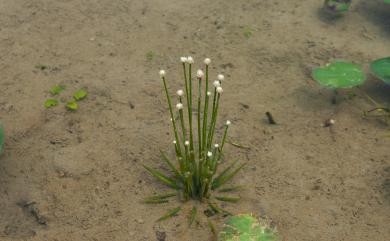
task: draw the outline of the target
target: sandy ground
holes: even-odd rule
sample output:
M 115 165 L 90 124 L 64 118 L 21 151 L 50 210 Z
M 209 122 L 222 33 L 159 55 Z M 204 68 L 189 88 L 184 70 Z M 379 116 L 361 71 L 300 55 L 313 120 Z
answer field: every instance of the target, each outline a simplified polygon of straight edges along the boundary
M 361 111 L 374 107 L 360 95 L 350 100 L 343 100 L 344 91 L 337 105 L 330 104 L 331 93 L 310 80 L 310 69 L 334 59 L 347 59 L 366 66 L 371 60 L 390 55 L 390 8 L 379 1 L 355 1 L 351 10 L 344 18 L 331 19 L 320 12 L 321 0 L 284 1 L 280 0 L 218 0 L 214 1 L 152 0 L 146 1 L 124 0 L 0 0 L 0 118 L 7 131 L 5 151 L 0 159 L 0 240 L 100 241 L 129 240 L 144 241 L 163 240 L 161 233 L 165 232 L 167 241 L 199 241 L 212 240 L 208 226 L 201 220 L 196 227 L 188 229 L 183 215 L 162 223 L 154 223 L 167 209 L 175 207 L 177 202 L 152 207 L 140 203 L 141 198 L 166 189 L 142 169 L 142 162 L 158 168 L 163 166 L 159 159 L 159 149 L 170 150 L 172 137 L 169 125 L 169 118 L 158 70 L 164 67 L 169 74 L 171 92 L 181 85 L 178 58 L 183 55 L 192 55 L 198 64 L 206 57 L 213 59 L 212 76 L 223 72 L 226 76 L 220 120 L 232 119 L 230 139 L 251 148 L 240 149 L 228 144 L 225 156 L 230 160 L 238 158 L 249 163 L 233 182 L 246 185 L 247 189 L 240 193 L 242 202 L 226 205 L 226 209 L 239 213 L 252 213 L 271 218 L 284 239 L 290 241 L 387 241 L 390 235 L 390 139 L 385 124 L 378 119 L 362 119 Z M 42 105 L 49 96 L 48 89 L 57 84 L 64 84 L 68 88 L 62 95 L 64 99 L 80 88 L 87 88 L 89 95 L 76 113 L 67 112 L 63 105 L 47 110 Z M 390 88 L 370 75 L 362 90 L 384 104 L 390 104 Z M 279 125 L 268 126 L 264 114 L 267 110 L 272 112 Z M 331 129 L 320 126 L 329 117 L 337 122 Z M 252 34 L 248 39 L 244 34 L 249 28 Z M 49 66 L 42 71 L 38 65 Z M 215 220 L 218 227 L 222 220 Z

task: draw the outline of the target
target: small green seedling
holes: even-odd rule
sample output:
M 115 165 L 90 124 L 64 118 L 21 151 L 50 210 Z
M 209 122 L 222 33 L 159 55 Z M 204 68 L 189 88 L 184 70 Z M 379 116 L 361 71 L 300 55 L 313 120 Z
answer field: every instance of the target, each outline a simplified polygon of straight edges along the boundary
M 49 66 L 47 65 L 42 64 L 38 64 L 34 67 L 36 68 L 43 71 L 44 70 L 49 69 Z
M 252 28 L 248 26 L 246 26 L 245 28 L 244 26 L 243 33 L 245 37 L 246 38 L 248 39 L 252 36 L 253 32 Z
M 155 55 L 156 54 L 152 51 L 150 51 L 146 54 L 146 58 L 148 61 L 152 61 L 154 59 Z
M 55 99 L 47 99 L 44 104 L 45 107 L 48 108 L 56 106 L 59 104 L 59 101 Z
M 4 130 L 2 125 L 0 122 L 0 154 L 2 153 L 4 141 Z
M 378 78 L 382 80 L 387 84 L 390 84 L 390 57 L 386 57 L 386 58 L 379 59 L 372 62 L 370 65 L 371 72 Z
M 261 224 L 258 219 L 250 215 L 244 214 L 233 216 L 226 221 L 222 230 L 218 236 L 218 241 L 275 241 L 279 240 L 277 233 L 273 228 L 271 228 L 267 225 Z
M 76 101 L 79 101 L 83 99 L 87 96 L 87 92 L 85 90 L 81 89 L 79 90 L 76 92 L 75 92 L 73 96 Z
M 352 0 L 325 0 L 324 5 L 325 10 L 333 14 L 338 14 L 346 12 L 349 10 Z
M 64 89 L 65 91 L 65 86 L 60 85 L 56 85 L 58 86 L 55 86 L 50 89 L 50 93 L 53 95 L 57 95 L 60 94 Z
M 67 109 L 72 111 L 76 111 L 78 108 L 78 103 L 77 105 L 76 101 L 71 101 L 67 103 L 66 106 Z

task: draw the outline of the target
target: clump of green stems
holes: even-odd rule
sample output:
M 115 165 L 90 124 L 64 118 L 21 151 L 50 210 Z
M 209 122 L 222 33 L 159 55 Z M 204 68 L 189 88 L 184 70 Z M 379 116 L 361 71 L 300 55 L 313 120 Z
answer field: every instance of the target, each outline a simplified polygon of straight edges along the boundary
M 223 91 L 222 87 L 222 83 L 224 76 L 220 74 L 217 79 L 211 84 L 209 80 L 209 69 L 210 59 L 206 58 L 204 61 L 204 72 L 199 69 L 193 77 L 193 61 L 192 57 L 181 57 L 184 83 L 184 90 L 178 90 L 176 98 L 170 96 L 168 89 L 168 81 L 164 70 L 160 70 L 160 76 L 163 83 L 168 105 L 174 137 L 173 143 L 176 156 L 176 164 L 164 153 L 162 152 L 163 159 L 167 164 L 172 174 L 169 176 L 147 166 L 144 166 L 148 172 L 170 187 L 176 190 L 185 201 L 190 199 L 202 201 L 207 200 L 210 203 L 211 191 L 219 188 L 230 180 L 243 168 L 244 164 L 238 165 L 236 168 L 237 161 L 227 166 L 224 170 L 220 171 L 218 168 L 222 162 L 224 149 L 228 131 L 231 122 L 228 119 L 225 123 L 220 141 L 216 141 L 218 114 Z M 176 195 L 167 194 L 146 198 L 146 203 L 162 203 L 167 202 L 169 198 Z M 239 198 L 233 197 L 216 196 L 214 200 L 225 201 L 232 201 L 236 202 Z M 227 190 L 235 191 L 236 187 L 230 187 Z M 172 102 L 177 99 L 177 103 Z

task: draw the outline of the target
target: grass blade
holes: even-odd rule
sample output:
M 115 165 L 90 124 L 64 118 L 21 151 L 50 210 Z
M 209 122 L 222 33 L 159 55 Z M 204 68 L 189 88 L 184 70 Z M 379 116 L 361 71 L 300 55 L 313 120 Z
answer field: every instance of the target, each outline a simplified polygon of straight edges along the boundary
M 227 182 L 235 176 L 246 164 L 245 162 L 244 164 L 242 164 L 232 172 L 229 175 L 228 172 L 224 172 L 226 173 L 220 175 L 217 179 L 214 180 L 212 184 L 212 188 L 213 190 L 218 188 Z
M 222 196 L 217 196 L 214 198 L 220 201 L 227 202 L 231 202 L 235 203 L 239 201 L 240 199 L 240 197 L 236 197 Z
M 179 188 L 175 181 L 172 179 L 157 171 L 150 168 L 145 165 L 143 165 L 145 169 L 155 177 L 157 178 L 170 187 L 171 187 L 175 189 L 179 189 Z
M 208 225 L 211 231 L 216 238 L 216 236 L 217 234 L 215 226 L 211 220 L 209 218 L 208 221 Z
M 167 203 L 170 201 L 166 199 L 150 199 L 148 200 L 144 200 L 143 202 L 147 204 L 154 204 Z
M 244 189 L 244 186 L 232 186 L 224 188 L 223 188 L 217 191 L 220 192 L 233 192 L 238 191 Z
M 165 199 L 176 196 L 178 194 L 175 192 L 173 193 L 169 193 L 160 195 L 150 196 L 145 198 L 145 200 L 158 200 Z
M 216 213 L 221 213 L 232 216 L 233 214 L 226 210 L 211 202 L 208 202 L 210 208 Z
M 175 175 L 178 179 L 182 180 L 182 177 L 180 173 L 177 169 L 169 159 L 164 152 L 160 150 L 162 156 L 165 161 L 170 168 L 171 170 Z
M 189 227 L 191 227 L 191 226 L 194 221 L 196 217 L 197 212 L 197 208 L 194 206 L 191 211 L 189 218 Z
M 157 222 L 159 222 L 170 218 L 176 215 L 181 211 L 181 207 L 180 206 L 178 207 L 173 209 L 168 211 L 168 212 L 157 220 Z

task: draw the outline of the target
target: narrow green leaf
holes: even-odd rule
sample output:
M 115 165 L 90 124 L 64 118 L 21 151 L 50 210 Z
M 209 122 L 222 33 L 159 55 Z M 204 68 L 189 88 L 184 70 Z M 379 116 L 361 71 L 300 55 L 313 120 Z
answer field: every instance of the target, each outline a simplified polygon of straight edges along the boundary
M 242 163 L 239 167 L 229 174 L 227 174 L 227 173 L 220 177 L 221 178 L 217 180 L 217 179 L 213 181 L 212 186 L 212 188 L 213 190 L 221 186 L 233 178 L 246 164 L 245 162 L 243 165 Z
M 197 208 L 194 206 L 191 211 L 189 218 L 189 227 L 191 226 L 194 221 L 196 217 L 197 212 Z
M 213 183 L 216 182 L 217 182 L 231 170 L 229 169 L 232 169 L 238 161 L 238 160 L 234 162 L 228 166 L 215 178 L 214 179 Z M 213 187 L 212 188 L 213 190 Z
M 177 169 L 165 154 L 164 152 L 160 150 L 162 156 L 165 161 L 170 168 L 171 170 L 175 175 L 178 179 L 182 180 L 182 176 Z
M 226 210 L 218 206 L 218 205 L 211 202 L 208 202 L 209 207 L 216 213 L 220 213 L 228 215 L 233 215 L 233 214 Z
M 75 92 L 73 96 L 76 101 L 78 101 L 83 99 L 87 96 L 87 92 L 85 90 L 81 89 L 79 90 L 76 92 Z
M 229 202 L 237 203 L 235 202 L 238 202 L 240 199 L 240 197 L 236 197 L 222 196 L 217 196 L 214 198 L 220 201 Z
M 53 95 L 56 95 L 60 93 L 64 90 L 65 90 L 65 86 L 60 85 L 56 85 L 58 86 L 55 86 L 50 89 L 50 93 Z
M 157 178 L 164 183 L 170 187 L 174 188 L 175 189 L 179 189 L 179 188 L 174 180 L 159 172 L 150 168 L 145 165 L 143 165 L 145 169 L 155 177 Z
M 170 193 L 159 195 L 152 196 L 144 198 L 146 199 L 144 200 L 157 200 L 166 199 L 172 197 L 177 196 L 177 194 L 175 191 L 174 193 Z
M 218 192 L 233 192 L 238 191 L 244 189 L 244 187 L 242 186 L 231 186 L 229 187 L 223 188 L 218 190 Z
M 152 199 L 150 200 L 145 200 L 142 202 L 149 204 L 154 204 L 167 203 L 170 201 L 166 199 Z
M 59 101 L 55 99 L 47 99 L 44 104 L 44 107 L 47 108 L 48 108 L 58 105 Z
M 66 104 L 66 108 L 72 111 L 76 111 L 78 109 L 78 105 L 75 101 L 71 101 Z
M 208 221 L 208 225 L 210 229 L 214 236 L 215 235 L 216 237 L 217 234 L 215 226 L 209 218 Z
M 181 211 L 181 207 L 180 206 L 178 207 L 173 209 L 168 211 L 168 212 L 157 220 L 157 222 L 159 222 L 170 218 L 176 215 Z

